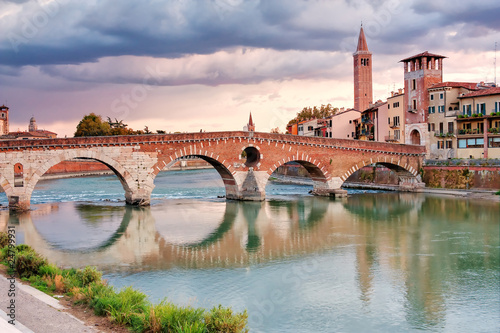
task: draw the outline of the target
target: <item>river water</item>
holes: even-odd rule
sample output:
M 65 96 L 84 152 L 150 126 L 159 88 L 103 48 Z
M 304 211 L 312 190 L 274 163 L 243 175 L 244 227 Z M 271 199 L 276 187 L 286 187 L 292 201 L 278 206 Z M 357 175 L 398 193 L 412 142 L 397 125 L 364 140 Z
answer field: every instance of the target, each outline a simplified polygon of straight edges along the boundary
M 500 332 L 500 205 L 495 203 L 419 194 L 351 191 L 348 198 L 337 200 L 308 196 L 309 186 L 269 184 L 266 202 L 234 202 L 216 198 L 225 192 L 219 176 L 214 170 L 162 172 L 156 180 L 151 208 L 125 207 L 123 190 L 117 178 L 109 176 L 52 180 L 39 182 L 32 197 L 33 212 L 9 216 L 8 211 L 0 211 L 0 230 L 9 223 L 16 226 L 17 243 L 26 243 L 62 267 L 97 266 L 112 285 L 118 288 L 131 285 L 147 294 L 154 303 L 166 297 L 174 303 L 208 308 L 221 303 L 238 311 L 248 309 L 250 332 Z

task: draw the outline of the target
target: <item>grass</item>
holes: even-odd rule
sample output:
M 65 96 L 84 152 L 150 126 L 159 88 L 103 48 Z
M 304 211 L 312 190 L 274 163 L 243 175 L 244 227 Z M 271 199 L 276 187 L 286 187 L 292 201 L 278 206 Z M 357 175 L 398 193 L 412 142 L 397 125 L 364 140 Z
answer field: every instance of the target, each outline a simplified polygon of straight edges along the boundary
M 71 297 L 74 303 L 84 304 L 93 310 L 96 315 L 108 317 L 112 321 L 126 326 L 134 332 L 180 332 L 203 333 L 222 332 L 229 333 L 248 332 L 247 326 L 248 316 L 246 310 L 241 313 L 234 313 L 231 308 L 225 308 L 220 305 L 209 310 L 188 306 L 184 307 L 173 304 L 165 299 L 157 304 L 151 304 L 145 294 L 130 287 L 116 291 L 114 287 L 107 285 L 106 281 L 102 279 L 102 274 L 94 267 L 86 267 L 82 269 L 61 269 L 50 263 L 27 245 L 18 245 L 15 249 L 15 272 L 22 280 L 27 281 L 34 287 L 48 294 L 65 294 Z M 0 262 L 6 266 L 7 252 L 7 247 L 0 242 Z M 0 241 L 5 238 L 6 232 L 0 232 Z

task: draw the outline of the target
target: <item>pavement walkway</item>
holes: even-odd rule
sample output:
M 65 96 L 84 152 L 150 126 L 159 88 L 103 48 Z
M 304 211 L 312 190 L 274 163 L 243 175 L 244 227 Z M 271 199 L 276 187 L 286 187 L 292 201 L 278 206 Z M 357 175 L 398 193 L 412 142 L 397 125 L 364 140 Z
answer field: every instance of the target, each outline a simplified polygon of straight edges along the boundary
M 15 297 L 9 297 L 10 281 L 5 277 L 0 274 L 0 332 L 4 333 L 16 333 L 20 332 L 27 333 L 65 333 L 69 332 L 74 333 L 89 333 L 100 332 L 93 327 L 86 326 L 83 322 L 70 314 L 63 311 L 66 308 L 60 304 L 58 300 L 30 286 L 24 284 L 16 278 L 15 287 Z M 8 307 L 12 298 L 15 302 L 15 326 L 7 322 L 12 319 L 7 316 L 9 312 Z

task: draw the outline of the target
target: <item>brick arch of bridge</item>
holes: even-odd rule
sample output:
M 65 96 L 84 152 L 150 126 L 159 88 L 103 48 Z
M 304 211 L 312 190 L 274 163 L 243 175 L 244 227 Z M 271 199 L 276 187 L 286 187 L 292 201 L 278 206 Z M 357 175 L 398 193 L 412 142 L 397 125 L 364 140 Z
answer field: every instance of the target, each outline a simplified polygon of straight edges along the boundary
M 57 151 L 56 155 L 52 155 L 43 163 L 39 167 L 32 170 L 26 179 L 27 184 L 25 185 L 26 191 L 26 195 L 30 198 L 31 194 L 41 177 L 53 166 L 64 161 L 76 158 L 94 160 L 106 165 L 109 169 L 113 171 L 120 181 L 125 191 L 125 197 L 127 198 L 132 194 L 135 184 L 130 174 L 122 165 L 112 158 L 104 154 L 105 153 L 87 149 L 75 149 L 73 150 L 65 150 Z
M 174 155 L 167 155 L 159 158 L 158 162 L 153 166 L 153 171 L 150 175 L 153 181 L 161 170 L 165 168 L 169 168 L 179 161 L 183 159 L 193 157 L 201 159 L 205 161 L 211 165 L 220 175 L 225 187 L 227 199 L 240 199 L 238 185 L 233 175 L 229 170 L 227 166 L 222 163 L 225 161 L 220 161 L 217 156 L 209 156 L 199 153 L 201 154 L 191 154 L 183 155 L 178 157 Z
M 395 173 L 398 177 L 399 183 L 401 185 L 409 182 L 416 183 L 420 183 L 421 179 L 418 170 L 414 169 L 411 165 L 407 164 L 404 167 L 400 165 L 401 161 L 394 161 L 388 162 L 384 160 L 384 161 L 363 160 L 357 163 L 347 170 L 341 178 L 344 182 L 353 174 L 357 171 L 366 166 L 373 165 L 381 165 L 389 169 Z
M 325 188 L 328 186 L 327 183 L 329 179 L 326 174 L 326 170 L 324 168 L 323 170 L 316 164 L 312 162 L 305 160 L 297 159 L 293 159 L 294 157 L 289 157 L 284 160 L 287 161 L 282 164 L 283 160 L 279 161 L 277 166 L 273 165 L 267 172 L 268 176 L 266 180 L 266 185 L 270 176 L 281 166 L 285 165 L 289 163 L 296 163 L 304 167 L 313 181 L 313 186 L 316 188 Z

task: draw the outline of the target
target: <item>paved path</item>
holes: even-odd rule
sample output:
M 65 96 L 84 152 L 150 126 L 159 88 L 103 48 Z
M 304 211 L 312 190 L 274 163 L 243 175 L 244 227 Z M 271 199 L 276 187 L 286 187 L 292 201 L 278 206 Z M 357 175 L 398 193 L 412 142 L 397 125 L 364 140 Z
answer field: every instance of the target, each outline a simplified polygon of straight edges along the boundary
M 26 285 L 22 285 L 20 281 L 16 280 L 16 288 L 15 297 L 9 297 L 8 292 L 10 284 L 6 277 L 0 275 L 0 332 L 11 333 L 23 332 L 24 333 L 65 333 L 69 332 L 74 333 L 85 333 L 99 332 L 92 327 L 89 327 L 79 320 L 68 313 L 60 311 L 65 308 L 54 298 L 43 293 L 36 289 Z M 6 321 L 11 319 L 7 316 L 10 299 L 15 299 L 15 317 L 16 315 L 15 327 Z

